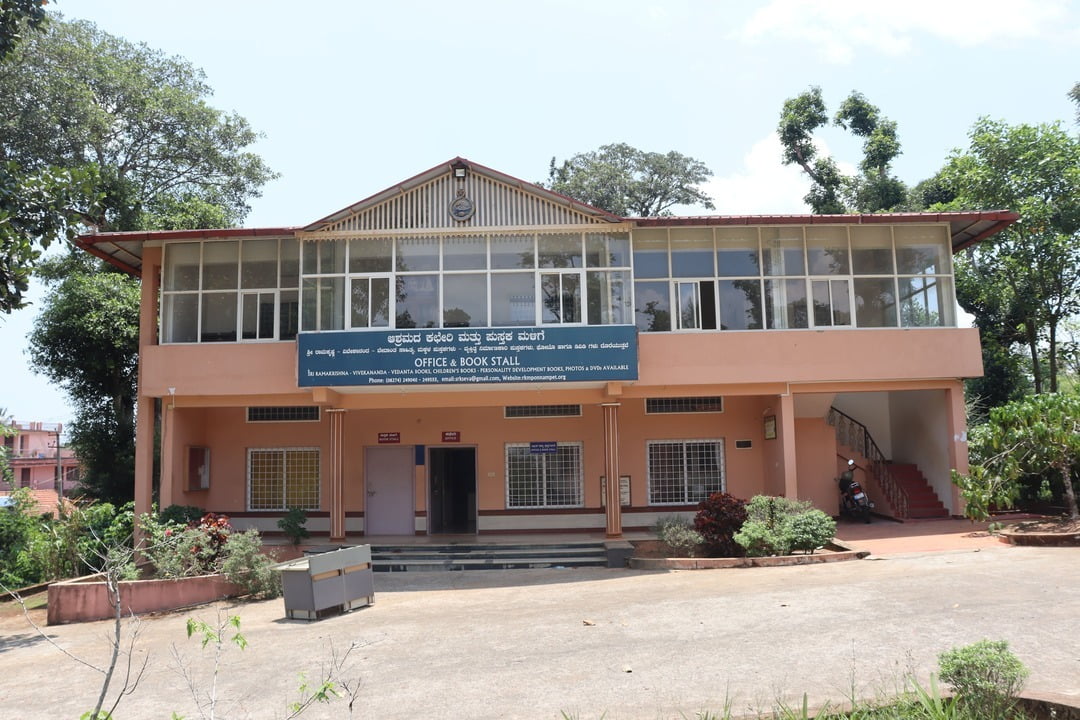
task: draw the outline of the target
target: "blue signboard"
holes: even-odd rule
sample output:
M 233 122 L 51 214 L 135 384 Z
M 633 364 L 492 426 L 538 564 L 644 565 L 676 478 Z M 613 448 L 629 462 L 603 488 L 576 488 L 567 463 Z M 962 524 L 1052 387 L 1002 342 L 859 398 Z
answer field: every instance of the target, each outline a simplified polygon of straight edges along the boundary
M 387 386 L 439 384 L 577 382 L 636 380 L 638 376 L 637 331 L 633 326 L 581 326 L 576 327 L 432 329 L 303 333 L 298 336 L 298 384 L 302 387 L 329 386 Z
M 555 441 L 534 441 L 530 443 L 530 454 L 556 454 L 558 450 L 558 443 Z

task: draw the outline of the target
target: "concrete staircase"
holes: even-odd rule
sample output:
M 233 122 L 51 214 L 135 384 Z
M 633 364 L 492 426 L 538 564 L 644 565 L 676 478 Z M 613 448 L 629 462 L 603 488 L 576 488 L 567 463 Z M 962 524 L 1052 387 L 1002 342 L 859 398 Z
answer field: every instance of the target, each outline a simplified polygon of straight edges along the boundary
M 461 544 L 439 545 L 372 545 L 372 563 L 374 572 L 457 571 L 472 570 L 586 567 L 608 567 L 608 558 L 605 542 L 557 543 L 555 544 Z
M 908 499 L 908 509 L 907 518 L 914 519 L 948 518 L 950 514 L 915 464 L 891 463 L 889 467 L 894 481 L 902 487 Z

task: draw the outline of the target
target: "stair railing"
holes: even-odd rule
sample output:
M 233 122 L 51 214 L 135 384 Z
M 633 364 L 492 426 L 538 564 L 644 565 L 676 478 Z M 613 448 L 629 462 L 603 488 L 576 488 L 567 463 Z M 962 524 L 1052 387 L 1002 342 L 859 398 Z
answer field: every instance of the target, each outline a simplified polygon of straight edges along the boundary
M 852 449 L 868 460 L 870 464 L 870 475 L 887 500 L 891 504 L 897 518 L 903 519 L 908 517 L 908 499 L 906 491 L 893 477 L 887 460 L 875 442 L 866 426 L 832 406 L 827 416 L 827 422 L 835 428 L 837 443 Z

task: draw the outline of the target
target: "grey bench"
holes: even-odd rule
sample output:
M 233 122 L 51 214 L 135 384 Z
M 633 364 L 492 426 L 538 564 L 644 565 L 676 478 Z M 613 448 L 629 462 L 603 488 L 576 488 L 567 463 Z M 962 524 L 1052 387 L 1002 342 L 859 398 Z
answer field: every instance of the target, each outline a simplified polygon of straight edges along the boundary
M 314 620 L 334 612 L 343 612 L 374 603 L 374 576 L 372 570 L 370 544 L 343 548 L 306 557 L 279 565 L 277 569 L 281 572 L 285 609 L 288 618 Z

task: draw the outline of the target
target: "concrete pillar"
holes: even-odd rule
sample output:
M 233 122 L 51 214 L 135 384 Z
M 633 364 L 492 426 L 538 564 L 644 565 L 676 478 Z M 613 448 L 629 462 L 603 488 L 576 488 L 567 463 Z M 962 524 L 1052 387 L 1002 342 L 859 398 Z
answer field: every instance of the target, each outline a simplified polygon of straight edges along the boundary
M 135 511 L 136 517 L 150 511 L 152 502 L 153 478 L 155 398 L 141 395 L 137 398 L 134 488 Z
M 341 541 L 345 539 L 344 467 L 344 427 L 345 409 L 331 409 L 325 411 L 329 421 L 329 454 L 328 463 L 329 467 L 328 500 L 330 518 L 330 540 Z
M 622 538 L 621 503 L 619 484 L 619 464 L 618 413 L 619 403 L 606 403 L 601 405 L 603 412 L 605 453 L 604 458 L 604 468 L 606 480 L 605 498 L 606 520 L 606 537 L 611 538 Z
M 795 430 L 795 415 L 793 397 L 790 392 L 779 397 L 780 405 L 780 412 L 778 433 L 782 441 L 783 459 L 784 496 L 793 499 L 798 498 L 797 466 L 797 460 Z
M 966 417 L 966 408 L 964 398 L 964 387 L 962 381 L 957 380 L 950 387 L 945 390 L 945 405 L 948 416 L 947 424 L 950 435 L 948 446 L 949 450 L 949 467 L 962 474 L 966 474 L 969 470 L 969 462 Z M 951 492 L 951 510 L 953 515 L 962 515 L 965 509 L 964 501 L 960 495 L 958 486 L 950 482 Z

